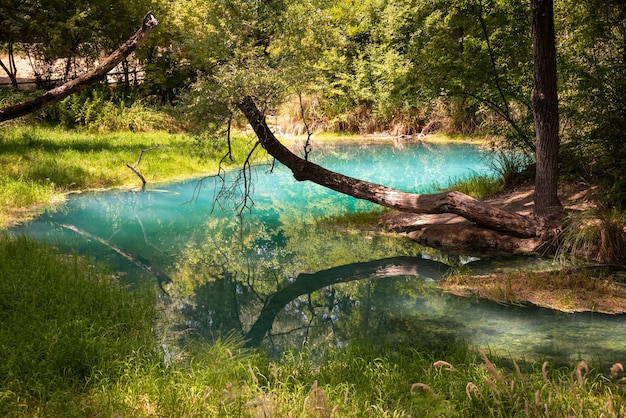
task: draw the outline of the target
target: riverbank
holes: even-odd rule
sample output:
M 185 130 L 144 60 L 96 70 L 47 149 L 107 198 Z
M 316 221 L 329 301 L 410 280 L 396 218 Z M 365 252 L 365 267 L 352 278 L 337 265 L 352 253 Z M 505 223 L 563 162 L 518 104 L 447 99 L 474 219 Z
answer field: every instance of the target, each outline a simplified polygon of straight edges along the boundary
M 612 266 L 601 266 L 570 268 L 571 260 L 563 260 L 562 266 L 555 262 L 555 271 L 520 271 L 501 274 L 463 273 L 454 274 L 441 284 L 441 290 L 460 296 L 483 298 L 507 304 L 524 305 L 533 305 L 568 313 L 581 312 L 592 312 L 610 314 L 626 314 L 626 267 Z M 564 208 L 570 213 L 579 213 L 595 210 L 597 206 L 594 187 L 589 189 L 588 185 L 565 182 L 560 185 L 559 195 Z M 484 200 L 506 211 L 513 211 L 527 216 L 531 216 L 534 188 L 531 183 L 509 190 L 505 190 Z
M 225 153 L 225 144 L 209 141 L 201 142 L 190 135 L 169 133 L 164 131 L 99 133 L 50 127 L 17 125 L 0 131 L 0 230 L 33 218 L 48 208 L 61 203 L 69 193 L 124 187 L 141 188 L 142 182 L 129 166 L 133 166 L 146 180 L 149 184 L 179 180 L 191 177 L 217 173 L 219 166 L 235 166 L 245 159 L 249 151 L 249 139 L 241 135 L 231 138 L 233 160 L 222 161 Z
M 473 297 L 492 300 L 504 304 L 523 305 L 533 305 L 568 313 L 585 312 L 608 314 L 626 314 L 626 270 L 611 270 L 607 268 L 572 269 L 565 268 L 557 271 L 543 272 L 520 272 L 505 274 L 467 275 L 453 275 L 442 283 L 440 288 L 446 292 L 463 297 Z

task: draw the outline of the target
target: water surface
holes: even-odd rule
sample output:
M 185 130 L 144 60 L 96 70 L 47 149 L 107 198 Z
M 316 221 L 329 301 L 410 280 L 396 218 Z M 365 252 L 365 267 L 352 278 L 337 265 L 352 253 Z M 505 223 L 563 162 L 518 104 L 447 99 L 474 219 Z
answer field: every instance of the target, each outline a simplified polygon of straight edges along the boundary
M 117 190 L 71 196 L 64 206 L 12 231 L 24 233 L 71 251 L 80 252 L 111 265 L 120 279 L 128 283 L 149 282 L 161 286 L 164 311 L 173 331 L 210 338 L 225 332 L 237 332 L 276 355 L 287 349 L 329 344 L 342 346 L 362 337 L 391 344 L 405 344 L 435 351 L 457 339 L 516 358 L 545 358 L 568 362 L 579 358 L 621 361 L 626 353 L 626 329 L 624 317 L 587 314 L 563 314 L 544 309 L 506 306 L 448 295 L 436 289 L 435 280 L 447 272 L 450 260 L 447 256 L 398 238 L 362 231 L 357 227 L 339 227 L 326 220 L 330 217 L 371 210 L 374 205 L 335 193 L 311 183 L 297 183 L 283 166 L 256 166 L 248 175 L 253 179 L 249 204 L 254 203 L 251 213 L 244 209 L 242 218 L 237 217 L 243 185 L 231 183 L 238 173 L 228 173 L 225 184 L 216 178 L 194 179 L 170 184 L 149 186 L 145 191 Z M 311 153 L 311 160 L 342 173 L 411 192 L 429 192 L 446 182 L 476 173 L 490 173 L 490 155 L 486 150 L 467 144 L 438 144 L 406 143 L 399 147 L 383 144 L 329 146 Z M 215 206 L 213 197 L 221 191 L 232 197 Z M 510 259 L 522 268 L 538 260 Z

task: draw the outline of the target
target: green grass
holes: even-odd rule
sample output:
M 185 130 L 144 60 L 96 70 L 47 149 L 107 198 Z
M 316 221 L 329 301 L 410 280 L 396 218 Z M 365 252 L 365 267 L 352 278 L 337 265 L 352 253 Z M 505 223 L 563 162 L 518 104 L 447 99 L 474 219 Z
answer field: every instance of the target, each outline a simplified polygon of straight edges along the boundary
M 0 131 L 0 228 L 23 217 L 28 209 L 38 205 L 49 204 L 67 192 L 80 190 L 128 186 L 141 186 L 140 180 L 126 165 L 136 163 L 141 150 L 160 145 L 161 147 L 144 153 L 139 169 L 149 183 L 173 180 L 191 176 L 217 172 L 218 165 L 225 152 L 225 145 L 209 138 L 201 143 L 190 136 L 182 134 L 170 134 L 162 131 L 137 133 L 121 132 L 100 134 L 55 128 L 31 127 L 17 125 Z M 238 136 L 233 139 L 234 164 L 241 164 L 249 148 L 250 137 Z
M 80 258 L 60 255 L 43 246 L 25 238 L 15 239 L 0 238 L 0 359 L 0 416 L 72 416 L 82 409 L 81 395 L 98 386 L 102 381 L 120 379 L 125 372 L 124 365 L 135 364 L 140 367 L 147 362 L 154 363 L 159 359 L 152 331 L 156 312 L 153 295 L 139 289 L 130 292 L 117 283 L 101 269 L 92 266 Z
M 558 369 L 538 363 L 518 369 L 515 363 L 476 353 L 461 345 L 448 345 L 426 352 L 402 345 L 368 346 L 355 341 L 343 348 L 330 347 L 319 354 L 305 349 L 298 353 L 288 353 L 279 361 L 272 361 L 261 353 L 242 348 L 241 337 L 229 336 L 210 343 L 198 341 L 180 349 L 169 348 L 166 357 L 157 328 L 159 310 L 155 295 L 144 289 L 125 289 L 103 270 L 78 257 L 61 255 L 50 248 L 25 238 L 0 238 L 0 416 L 91 417 L 95 416 L 160 417 L 390 417 L 427 416 L 464 417 L 622 416 L 626 411 L 626 399 L 620 366 L 616 365 L 610 370 L 590 369 L 585 362 Z
M 504 183 L 501 176 L 495 176 L 476 174 L 474 174 L 466 178 L 451 180 L 446 188 L 440 188 L 440 190 L 453 190 L 458 191 L 477 199 L 483 198 L 494 194 L 502 190 L 504 186 Z

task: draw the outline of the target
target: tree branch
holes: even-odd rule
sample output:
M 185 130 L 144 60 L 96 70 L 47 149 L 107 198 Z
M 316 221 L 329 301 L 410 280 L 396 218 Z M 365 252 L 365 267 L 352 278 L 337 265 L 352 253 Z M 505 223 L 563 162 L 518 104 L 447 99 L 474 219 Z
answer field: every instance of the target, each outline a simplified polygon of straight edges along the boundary
M 137 160 L 134 165 L 131 165 L 127 163 L 126 166 L 138 176 L 142 182 L 142 189 L 144 189 L 147 183 L 143 175 L 137 169 L 139 165 L 140 164 L 144 153 L 155 149 L 162 148 L 158 143 L 157 145 L 149 148 L 140 150 L 140 152 Z
M 141 28 L 128 40 L 116 50 L 107 57 L 100 65 L 83 75 L 60 86 L 46 92 L 42 95 L 22 103 L 4 108 L 0 109 L 0 122 L 17 118 L 31 113 L 39 109 L 49 103 L 60 100 L 100 80 L 126 57 L 131 54 L 150 32 L 157 26 L 158 22 L 152 13 L 148 12 L 144 18 Z
M 248 96 L 243 99 L 239 107 L 256 133 L 260 143 L 267 152 L 291 170 L 296 180 L 301 181 L 308 180 L 333 190 L 361 199 L 367 200 L 385 207 L 412 213 L 433 214 L 450 213 L 458 215 L 473 222 L 482 227 L 518 237 L 527 238 L 534 237 L 540 234 L 540 225 L 535 219 L 508 212 L 482 202 L 456 191 L 433 194 L 416 194 L 404 192 L 381 185 L 360 180 L 331 171 L 297 156 L 278 141 L 265 121 L 265 117 L 257 108 L 252 98 Z

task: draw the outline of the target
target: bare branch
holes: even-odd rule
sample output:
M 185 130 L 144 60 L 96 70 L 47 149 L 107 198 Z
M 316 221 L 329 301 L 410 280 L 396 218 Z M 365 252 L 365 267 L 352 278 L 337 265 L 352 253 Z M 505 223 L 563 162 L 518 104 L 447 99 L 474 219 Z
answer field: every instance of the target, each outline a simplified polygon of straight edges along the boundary
M 157 144 L 157 145 L 149 148 L 140 150 L 140 152 L 137 160 L 134 165 L 131 165 L 127 163 L 126 166 L 138 176 L 142 182 L 142 189 L 145 189 L 145 187 L 147 183 L 143 175 L 138 171 L 138 167 L 141 162 L 144 153 L 155 149 L 162 148 L 166 148 Z
M 298 94 L 300 106 L 301 113 L 301 117 L 307 133 L 307 139 L 304 146 L 304 157 L 305 161 L 308 161 L 308 156 L 312 149 L 311 141 L 312 133 L 307 123 L 304 110 L 301 93 L 299 92 Z

